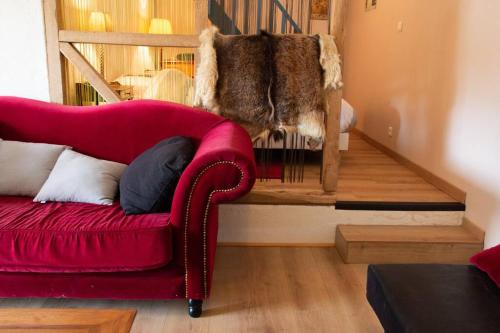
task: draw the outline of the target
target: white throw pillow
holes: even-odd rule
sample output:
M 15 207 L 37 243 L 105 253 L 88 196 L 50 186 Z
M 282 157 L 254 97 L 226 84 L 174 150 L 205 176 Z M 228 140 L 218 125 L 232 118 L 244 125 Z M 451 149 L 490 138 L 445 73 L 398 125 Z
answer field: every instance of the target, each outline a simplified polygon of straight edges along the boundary
M 40 190 L 42 186 L 47 179 L 57 160 L 60 155 L 68 146 L 40 143 L 33 143 L 3 140 L 0 139 L 0 195 L 9 195 L 30 196 L 34 197 Z
M 55 165 L 47 180 L 33 201 L 38 202 L 54 201 L 63 202 L 76 202 L 111 205 L 116 195 L 120 177 L 126 168 L 125 164 L 98 159 L 75 152 L 71 150 L 65 150 L 60 156 Z

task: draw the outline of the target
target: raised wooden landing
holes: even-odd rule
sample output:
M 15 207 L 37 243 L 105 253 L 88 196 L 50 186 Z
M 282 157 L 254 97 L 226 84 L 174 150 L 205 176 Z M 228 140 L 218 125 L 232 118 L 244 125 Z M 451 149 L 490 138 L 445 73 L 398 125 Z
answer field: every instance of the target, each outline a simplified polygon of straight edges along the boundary
M 325 193 L 319 181 L 320 171 L 320 162 L 310 163 L 305 166 L 304 183 L 283 183 L 279 180 L 257 181 L 251 192 L 235 203 L 256 204 L 279 204 L 320 205 L 333 205 L 337 202 L 345 207 L 351 206 L 343 209 L 372 209 L 363 207 L 363 203 L 377 203 L 379 208 L 381 203 L 391 203 L 395 208 L 388 210 L 413 210 L 408 204 L 416 204 L 413 206 L 423 203 L 444 204 L 444 206 L 424 207 L 420 209 L 416 206 L 414 210 L 464 210 L 463 204 L 428 182 L 416 173 L 396 160 L 367 142 L 358 133 L 354 132 L 350 134 L 349 152 L 342 152 L 337 193 Z
M 249 194 L 237 201 L 237 203 L 260 204 L 277 204 L 300 205 L 333 205 L 335 202 L 335 193 L 330 193 L 324 192 L 320 180 L 320 168 L 319 164 L 307 164 L 304 169 L 304 181 L 301 183 L 283 183 L 278 179 L 274 179 L 263 181 L 257 180 L 252 190 Z
M 385 202 L 442 203 L 457 202 L 457 201 L 425 180 L 410 169 L 363 140 L 359 134 L 355 132 L 350 134 L 349 151 L 342 153 L 336 201 L 346 202 Z
M 351 225 L 338 225 L 335 243 L 338 251 L 345 263 L 445 263 L 458 264 L 467 263 L 470 257 L 483 249 L 484 235 L 465 224 L 458 226 L 373 226 Z

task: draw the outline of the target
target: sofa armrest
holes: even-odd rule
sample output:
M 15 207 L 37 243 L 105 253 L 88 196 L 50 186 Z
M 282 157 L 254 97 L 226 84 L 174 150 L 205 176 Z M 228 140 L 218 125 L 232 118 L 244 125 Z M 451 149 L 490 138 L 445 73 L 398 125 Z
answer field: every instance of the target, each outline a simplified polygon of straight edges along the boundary
M 202 138 L 196 153 L 193 159 L 181 176 L 174 195 L 171 220 L 174 231 L 174 249 L 177 253 L 176 258 L 177 264 L 185 269 L 186 298 L 203 299 L 208 297 L 212 276 L 217 241 L 218 221 L 218 203 L 235 200 L 250 191 L 255 181 L 256 168 L 251 139 L 244 129 L 232 122 L 225 121 L 213 128 Z

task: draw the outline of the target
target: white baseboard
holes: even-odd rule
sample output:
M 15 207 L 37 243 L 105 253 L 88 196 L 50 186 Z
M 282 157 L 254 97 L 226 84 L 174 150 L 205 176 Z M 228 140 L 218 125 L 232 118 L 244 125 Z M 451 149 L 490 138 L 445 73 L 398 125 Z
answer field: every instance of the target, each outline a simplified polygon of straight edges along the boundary
M 218 239 L 220 243 L 243 244 L 275 244 L 292 245 L 316 244 L 321 245 L 334 244 L 336 225 L 341 224 L 378 225 L 460 225 L 464 216 L 464 212 L 423 212 L 367 211 L 337 210 L 332 206 L 296 206 L 274 205 L 232 205 L 221 205 L 219 211 L 219 232 Z

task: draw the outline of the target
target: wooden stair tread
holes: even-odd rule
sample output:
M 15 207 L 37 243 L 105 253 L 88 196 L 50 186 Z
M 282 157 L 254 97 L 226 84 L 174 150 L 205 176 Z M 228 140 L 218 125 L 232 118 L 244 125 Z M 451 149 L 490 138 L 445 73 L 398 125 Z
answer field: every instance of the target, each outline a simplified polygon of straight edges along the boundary
M 467 223 L 457 226 L 410 226 L 366 225 L 338 225 L 335 242 L 339 254 L 346 263 L 392 264 L 399 263 L 440 263 L 461 264 L 468 263 L 470 257 L 483 249 L 484 233 Z
M 381 226 L 345 225 L 340 225 L 337 230 L 341 232 L 346 241 L 353 242 L 382 242 L 435 243 L 454 243 L 481 244 L 484 241 L 468 230 L 461 226 L 391 226 L 387 225 Z

